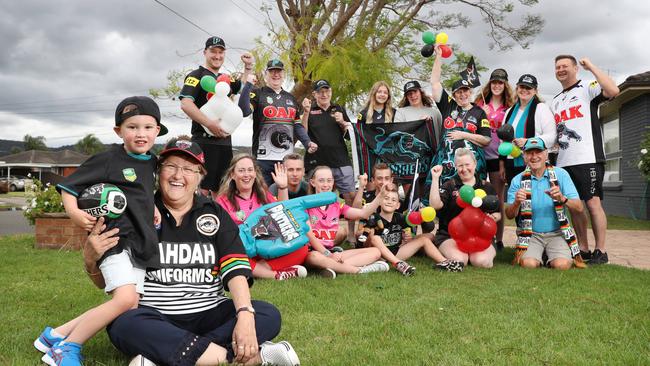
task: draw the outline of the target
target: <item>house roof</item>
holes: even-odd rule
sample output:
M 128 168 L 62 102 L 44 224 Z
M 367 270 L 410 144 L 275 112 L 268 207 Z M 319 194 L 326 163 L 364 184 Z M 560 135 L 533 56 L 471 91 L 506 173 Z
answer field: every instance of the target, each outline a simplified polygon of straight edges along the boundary
M 8 165 L 16 164 L 25 165 L 31 165 L 68 166 L 77 166 L 79 165 L 89 158 L 89 155 L 82 154 L 71 150 L 51 151 L 30 150 L 10 155 L 0 157 L 0 161 Z
M 627 88 L 633 86 L 650 86 L 650 70 L 645 72 L 634 75 L 629 76 L 623 83 L 619 85 L 619 89 L 622 91 Z

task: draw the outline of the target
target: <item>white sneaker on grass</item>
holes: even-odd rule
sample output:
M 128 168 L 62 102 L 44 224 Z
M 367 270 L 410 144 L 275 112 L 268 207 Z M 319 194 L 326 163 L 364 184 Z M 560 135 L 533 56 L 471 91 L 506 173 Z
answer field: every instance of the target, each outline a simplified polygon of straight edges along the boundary
M 370 273 L 375 272 L 388 272 L 390 268 L 390 266 L 386 262 L 379 260 L 370 264 L 360 267 L 359 273 L 362 274 Z
M 151 361 L 143 356 L 141 355 L 137 355 L 136 357 L 132 359 L 128 365 L 129 366 L 156 366 L 156 364 Z
M 260 348 L 260 357 L 262 362 L 262 366 L 300 366 L 300 361 L 294 349 L 288 342 L 284 341 L 274 343 L 267 341 L 262 344 Z
M 336 272 L 333 270 L 329 268 L 325 268 L 320 271 L 320 276 L 326 278 L 331 279 L 335 279 L 336 277 Z

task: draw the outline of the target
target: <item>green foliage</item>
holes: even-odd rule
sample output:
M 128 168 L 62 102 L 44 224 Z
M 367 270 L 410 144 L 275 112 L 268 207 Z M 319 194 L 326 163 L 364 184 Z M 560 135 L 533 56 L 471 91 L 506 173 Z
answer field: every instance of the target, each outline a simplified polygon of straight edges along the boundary
M 643 176 L 650 181 L 650 131 L 646 132 L 643 140 L 641 141 L 639 154 L 637 160 L 637 166 L 642 176 Z
M 176 100 L 182 88 L 185 76 L 192 69 L 186 68 L 187 69 L 175 70 L 170 70 L 166 78 L 167 80 L 167 86 L 160 88 L 153 88 L 149 89 L 149 94 L 155 99 L 167 99 Z
M 101 141 L 93 134 L 88 134 L 78 141 L 75 145 L 75 150 L 81 153 L 88 155 L 93 155 L 100 152 L 104 151 L 105 147 Z
M 650 272 L 611 265 L 561 272 L 546 269 L 526 270 L 507 265 L 513 251 L 508 249 L 497 257 L 495 268 L 487 270 L 470 267 L 461 273 L 442 273 L 432 270 L 429 259 L 417 258 L 409 261 L 418 268 L 415 276 L 406 279 L 395 271 L 365 275 L 341 275 L 331 282 L 315 276 L 287 281 L 257 280 L 251 289 L 253 299 L 274 303 L 282 313 L 282 331 L 276 340 L 288 340 L 295 348 L 303 365 L 640 365 L 650 360 L 648 307 Z M 83 270 L 83 262 L 78 252 L 33 249 L 34 236 L 0 237 L 3 295 L 0 299 L 2 332 L 4 342 L 0 343 L 0 365 L 35 365 L 41 355 L 33 349 L 32 342 L 46 325 L 56 326 L 107 300 L 102 291 L 93 287 Z M 115 350 L 103 330 L 84 345 L 85 366 L 111 366 L 126 365 L 129 359 Z
M 31 187 L 25 194 L 27 205 L 23 213 L 32 226 L 35 224 L 35 218 L 41 214 L 46 213 L 56 213 L 65 212 L 61 198 L 54 185 L 47 183 L 45 186 L 39 179 L 34 179 Z
M 48 149 L 45 143 L 46 138 L 43 136 L 37 136 L 37 137 L 26 134 L 23 139 L 24 149 L 25 151 L 34 150 L 48 150 Z

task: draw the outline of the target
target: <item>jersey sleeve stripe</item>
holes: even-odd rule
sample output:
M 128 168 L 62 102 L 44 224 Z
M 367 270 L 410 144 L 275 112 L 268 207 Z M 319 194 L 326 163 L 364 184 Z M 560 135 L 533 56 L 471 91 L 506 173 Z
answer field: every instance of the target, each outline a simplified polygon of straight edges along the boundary
M 69 193 L 76 197 L 80 196 L 79 195 L 78 193 L 67 187 L 60 184 L 57 184 L 57 187 L 63 190 L 64 190 Z

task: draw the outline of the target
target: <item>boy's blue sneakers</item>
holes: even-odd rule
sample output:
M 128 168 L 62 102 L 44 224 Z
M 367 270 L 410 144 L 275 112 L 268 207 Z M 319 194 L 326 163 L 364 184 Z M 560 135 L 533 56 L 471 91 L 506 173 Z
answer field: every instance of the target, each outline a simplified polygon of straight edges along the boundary
M 39 337 L 34 341 L 34 347 L 40 351 L 40 352 L 47 353 L 50 349 L 53 346 L 57 343 L 65 340 L 65 337 L 57 337 L 52 335 L 52 327 L 46 327 Z
M 52 366 L 82 366 L 82 358 L 81 353 L 82 345 L 72 342 L 64 342 L 66 341 L 55 344 L 41 359 L 45 364 Z

